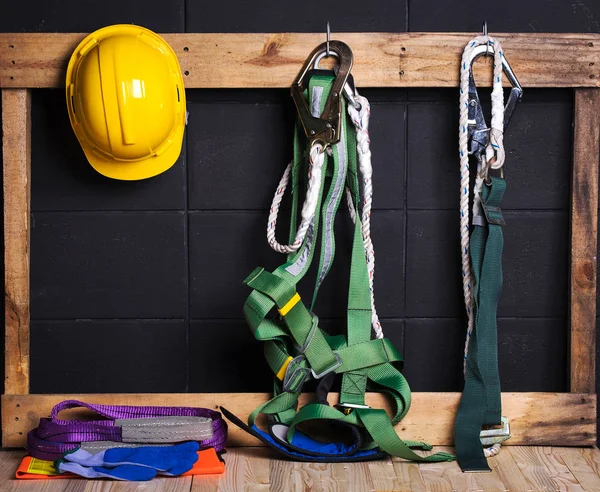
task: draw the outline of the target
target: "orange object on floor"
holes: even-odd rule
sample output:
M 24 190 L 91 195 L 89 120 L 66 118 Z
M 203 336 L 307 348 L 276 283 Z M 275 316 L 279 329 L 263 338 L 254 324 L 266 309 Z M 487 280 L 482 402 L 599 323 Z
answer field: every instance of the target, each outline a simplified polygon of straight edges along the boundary
M 69 473 L 62 474 L 57 472 L 52 461 L 47 461 L 34 458 L 30 456 L 25 456 L 21 462 L 16 472 L 16 479 L 44 479 L 42 480 L 50 479 L 66 479 L 76 477 L 76 475 Z
M 30 456 L 25 456 L 17 469 L 16 474 L 16 479 L 32 479 L 36 480 L 57 479 L 82 478 L 77 475 L 70 473 L 61 473 L 57 472 L 52 461 L 47 461 L 34 458 Z M 211 474 L 222 474 L 225 470 L 225 465 L 219 458 L 213 447 L 209 449 L 198 451 L 198 459 L 191 470 L 180 476 L 204 475 Z
M 225 470 L 225 464 L 219 458 L 214 448 L 211 448 L 203 450 L 197 452 L 199 458 L 191 470 L 181 475 L 184 476 L 214 474 L 223 474 Z

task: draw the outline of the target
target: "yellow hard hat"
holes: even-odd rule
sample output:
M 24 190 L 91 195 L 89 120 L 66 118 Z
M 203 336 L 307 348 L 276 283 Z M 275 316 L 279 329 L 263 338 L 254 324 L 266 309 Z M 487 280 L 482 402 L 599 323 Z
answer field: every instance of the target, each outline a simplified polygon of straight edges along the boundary
M 186 118 L 185 90 L 178 59 L 171 47 L 157 34 L 143 27 L 131 25 L 114 25 L 100 29 L 89 35 L 80 43 L 72 55 L 67 68 L 66 91 L 68 112 L 73 129 L 90 164 L 100 173 L 111 178 L 123 180 L 137 180 L 152 177 L 170 168 L 176 161 L 181 151 Z

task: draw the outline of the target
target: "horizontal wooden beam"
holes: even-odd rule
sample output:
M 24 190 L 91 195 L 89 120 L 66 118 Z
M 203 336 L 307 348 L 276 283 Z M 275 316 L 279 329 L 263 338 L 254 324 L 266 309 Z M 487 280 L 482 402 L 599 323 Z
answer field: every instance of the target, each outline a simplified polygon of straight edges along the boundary
M 274 34 L 164 34 L 165 39 L 171 44 L 180 60 L 187 88 L 283 88 L 289 86 L 311 50 L 324 39 L 322 34 L 300 33 Z M 332 36 L 349 44 L 354 52 L 355 66 L 353 72 L 359 87 L 458 87 L 460 56 L 465 45 L 474 33 L 340 33 Z M 600 34 L 494 33 L 503 45 L 504 51 L 522 85 L 526 87 L 600 87 Z M 0 87 L 27 88 L 63 88 L 68 59 L 85 34 L 67 33 L 0 33 Z M 489 69 L 487 75 L 477 79 L 481 85 L 490 84 Z
M 596 441 L 596 394 L 556 393 L 502 393 L 503 414 L 510 418 L 512 438 L 508 443 L 515 445 L 543 445 L 572 446 L 594 445 Z M 2 446 L 7 447 L 25 446 L 27 432 L 37 426 L 39 417 L 48 416 L 53 405 L 63 400 L 73 399 L 94 403 L 129 405 L 145 405 L 194 406 L 218 409 L 221 404 L 244 421 L 253 409 L 268 399 L 270 395 L 261 393 L 218 393 L 214 394 L 93 394 L 71 395 L 3 395 L 2 400 Z M 396 428 L 402 438 L 428 442 L 435 445 L 451 445 L 453 441 L 453 428 L 455 415 L 460 397 L 460 393 L 414 393 L 410 413 Z M 229 446 L 261 445 L 258 441 L 231 423 L 229 427 Z M 390 408 L 388 402 L 381 394 L 369 393 L 366 402 L 374 407 Z M 337 395 L 332 394 L 329 399 L 333 403 L 337 400 Z M 78 414 L 71 411 L 71 419 Z M 310 395 L 302 395 L 305 401 Z

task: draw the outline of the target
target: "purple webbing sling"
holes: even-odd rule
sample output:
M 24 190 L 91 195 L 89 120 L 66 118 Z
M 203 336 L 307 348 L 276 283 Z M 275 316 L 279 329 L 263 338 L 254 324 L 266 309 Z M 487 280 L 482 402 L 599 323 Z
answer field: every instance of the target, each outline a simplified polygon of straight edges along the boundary
M 29 432 L 27 436 L 27 447 L 29 454 L 35 458 L 52 461 L 62 457 L 63 453 L 78 448 L 81 442 L 104 441 L 115 441 L 120 442 L 122 438 L 120 427 L 114 424 L 114 419 L 142 418 L 172 416 L 190 416 L 212 418 L 213 438 L 199 441 L 201 450 L 212 447 L 218 452 L 225 448 L 227 437 L 227 425 L 220 413 L 209 409 L 188 407 L 128 406 L 104 405 L 89 404 L 75 400 L 66 400 L 54 406 L 51 413 L 51 417 L 40 419 L 39 427 Z M 105 419 L 88 421 L 78 420 L 60 420 L 57 416 L 63 410 L 79 407 L 87 408 Z

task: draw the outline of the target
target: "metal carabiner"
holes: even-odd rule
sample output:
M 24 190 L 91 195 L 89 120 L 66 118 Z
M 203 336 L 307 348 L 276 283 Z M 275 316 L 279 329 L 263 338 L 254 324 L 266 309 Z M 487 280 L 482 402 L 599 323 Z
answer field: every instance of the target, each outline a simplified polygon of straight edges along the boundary
M 324 149 L 339 142 L 341 135 L 340 129 L 342 120 L 342 106 L 340 98 L 345 88 L 353 63 L 353 55 L 349 46 L 342 42 L 334 40 L 320 44 L 311 53 L 291 86 L 291 94 L 295 104 L 303 127 L 310 144 L 320 143 Z M 336 75 L 322 113 L 319 117 L 313 116 L 303 93 L 307 89 L 306 76 L 326 54 L 328 49 L 330 55 L 336 56 L 338 60 Z
M 469 153 L 475 155 L 481 162 L 481 157 L 485 151 L 489 143 L 489 128 L 486 122 L 478 95 L 473 74 L 473 63 L 481 56 L 495 56 L 495 48 L 494 43 L 488 43 L 479 45 L 473 49 L 469 63 L 469 97 L 468 120 L 468 132 L 470 144 Z M 516 105 L 522 98 L 523 90 L 506 57 L 502 56 L 502 65 L 503 71 L 511 83 L 512 87 L 504 109 L 504 129 L 505 131 L 511 118 Z M 487 23 L 484 23 L 483 30 L 484 36 L 487 36 Z
M 521 100 L 523 94 L 523 90 L 515 74 L 506 57 L 502 56 L 502 67 L 504 72 L 511 83 L 512 86 L 510 94 L 505 105 L 504 118 L 504 128 L 506 128 L 511 117 L 517 102 Z M 475 85 L 472 75 L 472 69 L 474 61 L 482 56 L 495 56 L 495 49 L 494 45 L 489 43 L 480 45 L 473 49 L 472 55 L 470 61 L 470 86 Z M 487 36 L 487 26 L 485 23 L 484 27 Z

